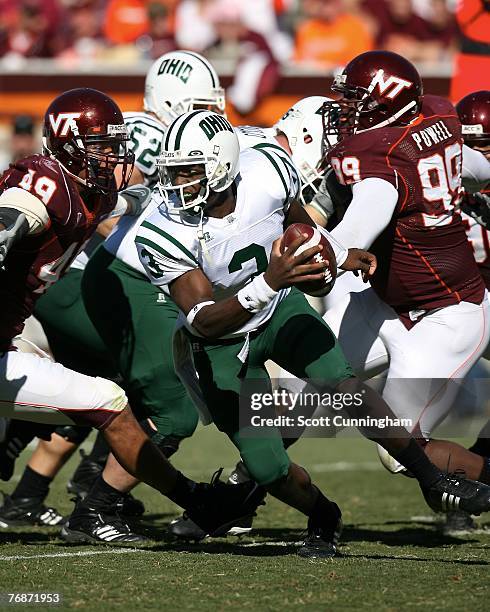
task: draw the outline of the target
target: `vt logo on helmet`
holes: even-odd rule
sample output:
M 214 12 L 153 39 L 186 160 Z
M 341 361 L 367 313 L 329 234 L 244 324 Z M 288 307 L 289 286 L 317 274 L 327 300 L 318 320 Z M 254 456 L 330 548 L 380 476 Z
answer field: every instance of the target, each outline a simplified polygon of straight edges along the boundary
M 127 186 L 133 168 L 134 156 L 127 148 L 128 136 L 122 113 L 114 101 L 104 93 L 91 88 L 80 88 L 68 91 L 60 95 L 51 103 L 46 112 L 43 125 L 43 153 L 55 159 L 67 173 L 80 183 L 103 193 L 108 193 L 123 189 Z M 118 186 L 113 173 L 117 166 L 121 167 L 121 180 Z
M 73 134 L 78 135 L 78 128 L 76 120 L 80 118 L 81 113 L 60 113 L 56 115 L 52 113 L 49 116 L 50 123 L 54 136 L 66 136 L 70 130 Z
M 158 187 L 167 204 L 173 195 L 174 210 L 185 210 L 198 213 L 204 207 L 211 194 L 225 191 L 232 183 L 238 173 L 239 149 L 238 139 L 231 125 L 222 115 L 204 110 L 196 110 L 182 115 L 172 122 L 167 131 L 163 144 L 161 156 L 156 160 L 159 171 L 159 180 Z
M 384 127 L 390 125 L 406 125 L 419 115 L 422 103 L 423 89 L 421 78 L 413 64 L 398 54 L 386 51 L 371 51 L 359 55 L 348 63 L 343 72 L 335 77 L 332 90 L 339 92 L 344 96 L 334 103 L 329 103 L 324 106 L 326 112 L 337 106 L 339 114 L 325 114 L 324 120 L 325 134 L 338 136 L 340 138 L 365 130 Z

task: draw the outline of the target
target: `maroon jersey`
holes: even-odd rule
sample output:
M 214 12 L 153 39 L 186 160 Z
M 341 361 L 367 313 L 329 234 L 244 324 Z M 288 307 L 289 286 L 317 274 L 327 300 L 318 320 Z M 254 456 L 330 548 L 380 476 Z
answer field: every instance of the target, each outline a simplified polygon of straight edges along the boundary
M 0 269 L 0 302 L 2 306 L 2 315 L 0 319 L 0 351 L 6 351 L 11 344 L 11 339 L 22 331 L 25 319 L 31 315 L 36 299 L 65 272 L 84 244 L 94 232 L 99 222 L 114 208 L 117 196 L 103 196 L 94 192 L 82 198 L 77 188 L 78 183 L 62 170 L 58 162 L 41 155 L 35 155 L 16 162 L 0 177 L 0 193 L 10 188 L 23 188 L 40 199 L 46 207 L 50 221 L 49 226 L 38 235 L 26 236 L 13 246 L 6 257 L 4 267 Z
M 378 257 L 378 268 L 371 282 L 379 297 L 393 307 L 408 328 L 420 317 L 419 311 L 428 311 L 464 301 L 481 304 L 485 288 L 473 256 L 460 215 L 454 209 L 460 198 L 462 145 L 461 126 L 453 106 L 443 98 L 425 95 L 421 115 L 409 126 L 381 128 L 356 134 L 343 140 L 330 152 L 329 159 L 341 184 L 351 184 L 370 177 L 381 178 L 391 183 L 398 190 L 398 201 L 391 222 L 369 249 Z

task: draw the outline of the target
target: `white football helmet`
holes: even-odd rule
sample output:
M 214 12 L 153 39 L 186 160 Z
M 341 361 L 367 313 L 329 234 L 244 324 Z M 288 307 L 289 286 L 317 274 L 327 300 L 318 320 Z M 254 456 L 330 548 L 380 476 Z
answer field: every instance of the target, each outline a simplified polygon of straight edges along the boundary
M 333 100 L 322 96 L 310 96 L 299 101 L 288 110 L 284 115 L 274 126 L 277 132 L 281 132 L 286 135 L 291 149 L 293 162 L 300 175 L 301 183 L 300 199 L 305 203 L 311 200 L 312 190 L 314 195 L 318 190 L 318 186 L 323 176 L 320 166 L 325 153 L 323 145 L 324 132 L 323 127 L 323 103 Z M 329 137 L 329 146 L 334 146 L 336 142 L 336 137 Z
M 215 70 L 205 58 L 194 52 L 178 50 L 164 54 L 152 64 L 147 74 L 145 82 L 144 107 L 145 111 L 154 113 L 163 124 L 167 126 L 177 117 L 198 107 L 205 107 L 221 114 L 225 114 L 225 94 Z
M 174 120 L 167 130 L 163 143 L 162 152 L 157 161 L 159 172 L 159 190 L 168 203 L 169 192 L 176 192 L 180 204 L 176 209 L 198 212 L 203 208 L 211 191 L 222 192 L 230 186 L 239 172 L 239 142 L 234 130 L 228 120 L 220 114 L 204 110 L 195 110 L 184 114 Z M 177 185 L 174 181 L 176 169 L 182 166 L 198 165 L 203 164 L 206 178 Z M 198 183 L 202 186 L 196 197 L 189 201 L 184 196 L 184 188 Z

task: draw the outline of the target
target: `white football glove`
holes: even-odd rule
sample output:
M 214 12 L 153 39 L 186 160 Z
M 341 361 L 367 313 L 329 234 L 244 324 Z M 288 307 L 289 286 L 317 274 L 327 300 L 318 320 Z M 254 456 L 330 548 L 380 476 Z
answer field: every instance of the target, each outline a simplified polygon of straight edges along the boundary
M 151 189 L 143 185 L 132 185 L 120 193 L 128 203 L 129 208 L 126 214 L 129 214 L 135 216 L 139 215 L 148 205 L 151 199 L 152 193 Z
M 12 245 L 15 241 L 18 233 L 21 228 L 27 221 L 25 214 L 21 213 L 17 218 L 14 224 L 9 227 L 4 229 L 0 231 L 0 265 L 3 264 L 8 252 Z
M 327 222 L 329 217 L 333 215 L 335 208 L 327 186 L 327 179 L 329 175 L 334 170 L 330 169 L 324 175 L 318 188 L 318 191 L 308 205 L 313 207 Z
M 143 185 L 133 185 L 122 191 L 118 195 L 118 199 L 115 208 L 104 218 L 108 219 L 125 215 L 138 216 L 148 205 L 151 199 L 152 190 Z

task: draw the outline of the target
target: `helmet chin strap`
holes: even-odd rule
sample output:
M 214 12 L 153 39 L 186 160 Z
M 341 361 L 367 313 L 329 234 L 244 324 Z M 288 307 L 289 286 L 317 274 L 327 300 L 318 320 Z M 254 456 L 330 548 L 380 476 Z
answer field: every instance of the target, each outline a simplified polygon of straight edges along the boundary
M 370 127 L 355 131 L 354 133 L 360 133 L 372 130 L 373 129 L 380 128 L 391 124 L 397 120 L 415 106 L 417 102 L 412 101 L 392 116 L 384 121 Z

